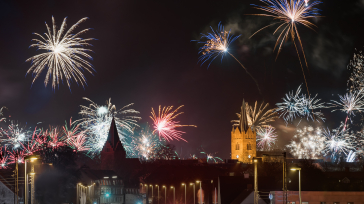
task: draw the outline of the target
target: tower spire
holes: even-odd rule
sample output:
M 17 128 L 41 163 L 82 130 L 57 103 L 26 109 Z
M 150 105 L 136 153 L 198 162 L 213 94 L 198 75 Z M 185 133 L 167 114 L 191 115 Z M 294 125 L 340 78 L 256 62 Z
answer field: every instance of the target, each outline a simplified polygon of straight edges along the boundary
M 245 133 L 248 129 L 248 127 L 249 129 L 247 120 L 246 105 L 244 98 L 242 103 L 241 110 L 241 114 L 239 128 L 240 126 L 240 131 L 242 132 L 244 131 Z
M 114 117 L 113 116 L 112 121 L 110 127 L 109 133 L 108 136 L 107 141 L 110 142 L 111 145 L 113 149 L 115 148 L 117 143 L 120 141 L 116 125 Z

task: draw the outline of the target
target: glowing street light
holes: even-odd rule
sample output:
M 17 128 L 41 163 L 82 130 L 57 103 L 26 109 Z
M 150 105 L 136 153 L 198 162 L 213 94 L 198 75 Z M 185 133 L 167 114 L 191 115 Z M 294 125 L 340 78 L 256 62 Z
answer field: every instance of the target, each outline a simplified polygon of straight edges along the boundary
M 202 181 L 196 181 L 196 183 L 200 183 L 200 204 L 202 204 L 202 185 L 201 187 Z
M 302 204 L 301 199 L 301 178 L 300 174 L 301 168 L 295 167 L 296 168 L 291 168 L 292 171 L 298 171 L 299 173 L 299 196 L 300 204 Z
M 190 183 L 191 186 L 193 186 L 193 192 L 194 204 L 195 204 L 195 183 Z
M 182 183 L 182 184 L 185 188 L 185 204 L 186 204 L 186 187 L 185 183 Z
M 31 164 L 32 163 L 39 158 L 41 157 L 38 155 L 30 155 L 25 157 L 24 156 L 25 172 L 25 178 L 24 176 L 25 181 L 24 184 L 25 182 L 24 193 L 25 191 L 24 198 L 24 203 L 27 204 L 28 204 L 28 189 L 27 191 L 28 186 L 27 169 L 27 160 L 30 160 Z M 33 178 L 35 174 L 34 171 L 34 165 L 32 165 L 32 174 Z M 31 189 L 32 192 L 35 189 Z M 34 183 L 34 178 L 32 180 Z M 33 201 L 33 198 L 31 198 L 32 200 L 30 201 Z M 32 186 L 33 188 L 33 185 Z
M 173 190 L 173 204 L 175 204 L 175 189 L 172 185 L 171 187 Z
M 159 185 L 155 185 L 158 187 L 158 198 L 157 196 L 158 204 L 159 204 Z
M 162 187 L 165 188 L 165 204 L 166 204 L 166 186 L 163 185 Z
M 153 202 L 153 185 L 150 185 L 151 188 L 152 186 L 152 204 Z

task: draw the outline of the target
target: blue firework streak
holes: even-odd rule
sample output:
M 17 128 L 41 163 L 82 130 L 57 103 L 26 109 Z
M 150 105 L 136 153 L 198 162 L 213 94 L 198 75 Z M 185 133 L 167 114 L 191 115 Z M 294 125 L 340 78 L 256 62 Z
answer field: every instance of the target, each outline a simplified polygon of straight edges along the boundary
M 207 61 L 211 60 L 208 66 L 209 67 L 214 60 L 220 56 L 221 56 L 221 63 L 223 59 L 223 58 L 226 53 L 232 56 L 242 67 L 246 72 L 254 81 L 257 87 L 260 94 L 261 94 L 258 83 L 256 80 L 248 71 L 238 59 L 229 52 L 229 47 L 231 43 L 238 39 L 241 35 L 235 36 L 231 34 L 231 30 L 227 31 L 225 31 L 224 26 L 220 23 L 218 24 L 218 28 L 219 29 L 215 30 L 211 27 L 210 27 L 212 31 L 213 32 L 205 34 L 201 33 L 202 36 L 198 42 L 204 45 L 199 48 L 199 54 L 203 54 L 199 57 L 199 61 L 203 64 Z

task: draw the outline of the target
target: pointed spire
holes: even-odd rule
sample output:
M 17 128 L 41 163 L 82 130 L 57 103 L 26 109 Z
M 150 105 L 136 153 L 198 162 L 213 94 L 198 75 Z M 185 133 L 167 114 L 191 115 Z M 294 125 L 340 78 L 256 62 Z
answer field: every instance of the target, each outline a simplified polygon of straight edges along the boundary
M 246 106 L 244 98 L 242 103 L 241 110 L 241 114 L 239 128 L 240 126 L 240 131 L 243 132 L 243 131 L 245 132 L 247 131 L 249 127 L 248 126 L 247 119 Z
M 111 145 L 113 149 L 114 149 L 116 145 L 120 140 L 119 138 L 117 129 L 114 117 L 113 116 L 112 120 L 108 136 L 107 141 L 110 142 Z

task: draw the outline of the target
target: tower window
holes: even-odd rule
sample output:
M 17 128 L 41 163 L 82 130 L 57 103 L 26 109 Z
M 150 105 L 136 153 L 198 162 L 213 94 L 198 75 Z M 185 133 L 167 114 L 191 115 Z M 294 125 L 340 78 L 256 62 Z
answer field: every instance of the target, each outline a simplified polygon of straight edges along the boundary
M 252 148 L 251 149 L 251 144 L 247 144 L 247 150 L 251 150 Z
M 240 149 L 240 145 L 238 144 L 236 144 L 236 150 L 239 150 Z

